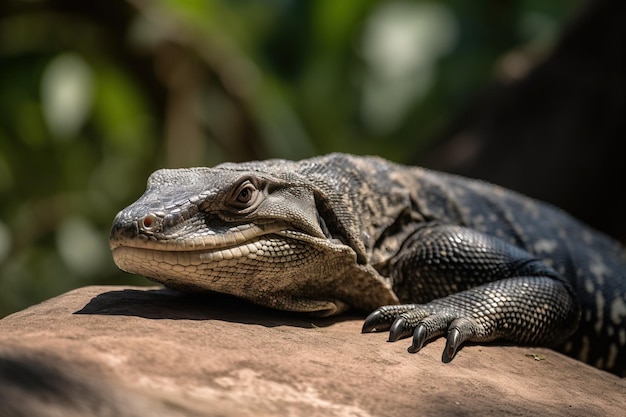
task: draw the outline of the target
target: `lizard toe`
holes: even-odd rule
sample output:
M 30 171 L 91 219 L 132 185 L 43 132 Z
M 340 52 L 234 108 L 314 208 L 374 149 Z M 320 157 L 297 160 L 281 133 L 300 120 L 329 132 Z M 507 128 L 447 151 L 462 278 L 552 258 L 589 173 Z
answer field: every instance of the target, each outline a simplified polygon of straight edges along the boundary
M 408 348 L 409 353 L 415 353 L 419 352 L 422 348 L 427 339 L 428 332 L 425 326 L 420 324 L 416 327 L 414 331 L 412 345 Z
M 405 305 L 394 305 L 384 306 L 379 308 L 367 316 L 362 327 L 362 333 L 368 333 L 376 331 L 385 331 L 390 329 L 392 325 L 402 314 L 415 308 L 416 305 L 412 304 Z
M 423 318 L 423 314 L 418 314 L 415 319 L 411 328 L 413 333 L 413 337 L 412 344 L 408 350 L 411 353 L 415 353 L 421 350 L 424 345 L 429 341 L 443 335 L 447 331 L 449 326 L 453 319 L 449 315 L 439 314 L 433 314 Z
M 387 330 L 390 325 L 385 318 L 383 312 L 379 309 L 366 316 L 368 317 L 364 321 L 362 328 L 362 333 L 370 333 L 370 332 Z
M 454 328 L 449 331 L 447 338 L 442 359 L 444 363 L 448 363 L 453 359 L 464 340 L 464 338 L 460 331 L 456 328 Z
M 456 318 L 450 325 L 447 336 L 446 344 L 443 355 L 443 361 L 447 363 L 453 359 L 460 348 L 465 341 L 484 342 L 490 341 L 493 337 L 489 332 L 485 331 L 481 327 L 475 320 L 468 318 Z
M 394 342 L 400 339 L 405 338 L 411 335 L 413 328 L 405 317 L 399 316 L 393 323 L 389 331 L 389 337 L 388 342 Z

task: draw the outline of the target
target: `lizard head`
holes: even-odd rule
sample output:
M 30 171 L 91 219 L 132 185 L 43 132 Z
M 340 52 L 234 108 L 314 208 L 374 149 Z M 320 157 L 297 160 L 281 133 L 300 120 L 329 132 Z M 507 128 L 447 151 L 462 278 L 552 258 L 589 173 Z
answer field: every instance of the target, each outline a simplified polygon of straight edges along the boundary
M 346 305 L 334 296 L 333 287 L 348 265 L 356 264 L 356 253 L 352 248 L 331 236 L 316 204 L 315 190 L 302 179 L 296 181 L 293 172 L 289 181 L 260 169 L 246 169 L 246 165 L 229 164 L 212 168 L 195 168 L 157 171 L 150 176 L 146 192 L 134 203 L 117 214 L 110 235 L 110 245 L 115 263 L 124 271 L 143 275 L 174 289 L 222 292 L 241 297 L 265 306 L 287 310 L 316 312 L 322 315 L 334 314 L 345 309 Z

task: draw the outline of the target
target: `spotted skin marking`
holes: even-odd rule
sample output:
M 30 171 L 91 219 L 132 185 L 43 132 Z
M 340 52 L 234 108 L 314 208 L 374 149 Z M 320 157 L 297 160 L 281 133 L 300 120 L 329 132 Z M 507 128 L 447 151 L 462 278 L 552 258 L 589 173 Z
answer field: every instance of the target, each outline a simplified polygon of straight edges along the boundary
M 611 322 L 617 325 L 623 322 L 626 315 L 626 296 L 623 295 L 615 298 L 611 305 Z

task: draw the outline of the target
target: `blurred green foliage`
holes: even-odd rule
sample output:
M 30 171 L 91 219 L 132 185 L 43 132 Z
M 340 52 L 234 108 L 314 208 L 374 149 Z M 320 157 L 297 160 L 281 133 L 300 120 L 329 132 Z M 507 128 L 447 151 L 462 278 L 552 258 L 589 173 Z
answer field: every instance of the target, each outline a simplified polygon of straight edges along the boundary
M 140 195 L 151 170 L 166 166 L 212 165 L 221 161 L 273 157 L 297 159 L 331 151 L 378 154 L 402 162 L 424 149 L 478 90 L 496 77 L 517 70 L 507 59 L 514 52 L 532 62 L 547 53 L 563 23 L 580 4 L 570 1 L 480 1 L 266 0 L 111 0 L 103 3 L 74 0 L 4 0 L 0 20 L 0 316 L 79 286 L 95 284 L 148 284 L 147 280 L 120 272 L 111 262 L 107 240 L 108 229 L 115 213 Z

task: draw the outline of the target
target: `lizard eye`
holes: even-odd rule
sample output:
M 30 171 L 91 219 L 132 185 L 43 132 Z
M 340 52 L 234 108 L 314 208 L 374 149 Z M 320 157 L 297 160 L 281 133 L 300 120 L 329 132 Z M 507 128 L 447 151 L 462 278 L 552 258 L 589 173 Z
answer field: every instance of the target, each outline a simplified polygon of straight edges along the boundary
M 242 182 L 231 192 L 229 200 L 230 201 L 229 205 L 238 211 L 244 209 L 253 209 L 260 200 L 260 192 L 252 180 L 248 179 Z
M 251 199 L 253 194 L 256 190 L 252 184 L 247 184 L 247 185 L 240 189 L 239 193 L 236 199 L 237 201 L 238 202 L 244 204 L 248 203 Z

